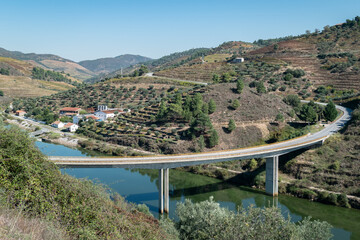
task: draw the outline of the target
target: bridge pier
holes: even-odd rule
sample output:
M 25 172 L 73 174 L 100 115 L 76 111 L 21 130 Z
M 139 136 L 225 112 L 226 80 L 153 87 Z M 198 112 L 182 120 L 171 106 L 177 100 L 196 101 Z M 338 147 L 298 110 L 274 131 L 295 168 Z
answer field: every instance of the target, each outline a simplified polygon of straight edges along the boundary
M 160 214 L 163 214 L 163 209 L 164 211 L 163 204 L 163 192 L 164 194 L 163 187 L 164 182 L 163 179 L 163 169 L 159 169 L 159 180 L 158 178 L 159 182 L 159 210 Z
M 159 211 L 162 215 L 165 211 L 165 213 L 169 213 L 169 169 L 167 168 L 165 169 L 159 169 Z
M 278 166 L 279 156 L 272 156 L 274 157 L 267 158 L 266 161 L 266 181 L 265 185 L 266 193 L 272 196 L 278 196 Z

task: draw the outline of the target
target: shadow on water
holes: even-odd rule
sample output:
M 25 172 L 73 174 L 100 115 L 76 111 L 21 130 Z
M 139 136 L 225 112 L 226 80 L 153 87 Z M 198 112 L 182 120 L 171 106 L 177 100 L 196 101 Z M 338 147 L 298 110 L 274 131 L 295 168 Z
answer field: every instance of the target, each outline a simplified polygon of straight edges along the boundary
M 262 191 L 246 187 L 236 186 L 228 182 L 196 175 L 186 172 L 175 170 L 170 170 L 170 197 L 172 202 L 177 202 L 182 201 L 186 198 L 190 199 L 195 202 L 206 200 L 212 195 L 217 202 L 228 203 L 233 203 L 227 206 L 232 210 L 236 210 L 242 207 L 245 208 L 251 205 L 258 207 L 263 207 L 278 206 L 285 217 L 290 216 L 293 221 L 298 221 L 308 216 L 323 221 L 328 222 L 335 227 L 332 231 L 335 235 L 335 239 L 360 239 L 360 211 L 355 209 L 347 209 L 319 203 L 284 195 L 275 198 L 268 196 Z M 127 196 L 127 200 L 137 202 L 139 199 L 151 201 L 158 201 L 158 191 L 144 194 L 132 194 Z M 132 170 L 150 177 L 154 183 L 158 184 L 158 170 Z M 149 206 L 151 211 L 158 211 L 157 206 Z M 169 210 L 173 211 L 175 206 L 174 204 Z M 201 180 L 206 178 L 206 182 Z

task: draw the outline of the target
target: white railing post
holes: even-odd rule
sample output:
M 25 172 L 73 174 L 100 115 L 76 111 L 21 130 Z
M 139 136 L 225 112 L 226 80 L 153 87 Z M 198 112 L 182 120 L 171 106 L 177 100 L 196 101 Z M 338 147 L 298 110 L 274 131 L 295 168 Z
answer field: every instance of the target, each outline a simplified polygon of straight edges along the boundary
M 169 169 L 167 168 L 165 169 L 164 180 L 165 180 L 164 185 L 164 192 L 165 202 L 164 211 L 165 213 L 169 213 Z

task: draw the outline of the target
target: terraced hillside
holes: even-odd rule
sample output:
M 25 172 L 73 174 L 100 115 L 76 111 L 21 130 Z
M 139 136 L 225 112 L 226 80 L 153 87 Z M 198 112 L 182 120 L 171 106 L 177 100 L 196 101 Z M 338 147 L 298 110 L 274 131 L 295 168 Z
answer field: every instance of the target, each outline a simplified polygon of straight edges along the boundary
M 171 78 L 187 80 L 203 82 L 208 82 L 208 83 L 212 82 L 212 78 L 215 73 L 220 75 L 226 72 L 233 70 L 232 66 L 228 64 L 221 62 L 217 63 L 200 63 L 189 66 L 190 65 L 186 65 L 175 68 L 165 70 L 153 73 L 156 76 L 158 76 Z
M 308 34 L 296 39 L 280 42 L 252 51 L 247 54 L 247 58 L 260 60 L 264 58 L 271 58 L 283 61 L 295 68 L 300 68 L 308 73 L 308 79 L 317 86 L 322 85 L 331 85 L 338 89 L 355 89 L 360 90 L 360 61 L 360 44 L 358 40 L 360 36 L 360 26 L 358 20 L 349 21 L 343 24 L 330 27 L 326 26 L 321 33 Z

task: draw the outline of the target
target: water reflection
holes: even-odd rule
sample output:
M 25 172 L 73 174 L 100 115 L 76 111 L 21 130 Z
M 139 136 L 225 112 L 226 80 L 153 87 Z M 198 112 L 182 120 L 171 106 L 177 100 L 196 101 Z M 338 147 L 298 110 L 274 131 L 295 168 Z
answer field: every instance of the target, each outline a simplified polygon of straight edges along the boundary
M 260 191 L 249 188 L 235 186 L 229 183 L 215 179 L 176 170 L 170 170 L 170 217 L 175 219 L 175 214 L 176 204 L 183 201 L 187 198 L 195 202 L 207 200 L 210 196 L 214 196 L 215 201 L 219 202 L 222 207 L 226 207 L 231 210 L 235 211 L 241 207 L 246 208 L 252 205 L 257 207 L 274 206 L 278 206 L 285 217 L 290 216 L 293 222 L 299 221 L 308 216 L 328 222 L 334 226 L 331 232 L 335 235 L 335 239 L 360 239 L 360 211 L 353 209 L 347 209 L 326 205 L 292 197 L 282 195 L 277 198 L 273 198 L 264 194 Z M 147 205 L 154 216 L 158 217 L 158 170 L 129 170 L 123 169 L 91 168 L 77 169 L 62 169 L 62 172 L 80 178 L 87 178 L 106 185 L 123 196 L 127 200 L 138 204 L 143 203 Z M 49 155 L 72 156 L 85 156 L 87 154 L 74 149 L 66 148 L 64 146 L 38 142 L 37 144 L 44 153 Z

